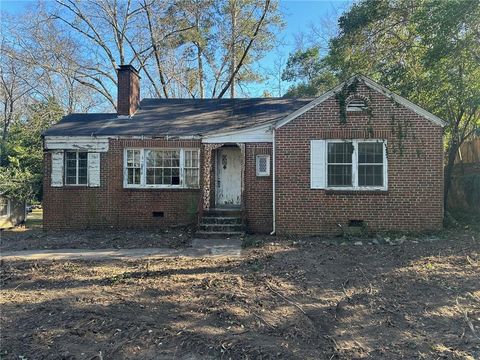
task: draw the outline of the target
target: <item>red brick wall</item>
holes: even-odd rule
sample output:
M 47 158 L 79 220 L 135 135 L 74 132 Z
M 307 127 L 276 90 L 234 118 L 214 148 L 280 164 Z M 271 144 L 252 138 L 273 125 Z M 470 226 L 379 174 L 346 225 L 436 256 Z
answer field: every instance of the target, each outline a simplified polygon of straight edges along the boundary
M 271 232 L 273 228 L 272 223 L 272 175 L 265 177 L 256 177 L 256 155 L 263 154 L 267 154 L 271 156 L 270 165 L 270 174 L 272 174 L 272 143 L 247 143 L 245 151 L 245 185 L 244 190 L 245 212 L 247 227 L 250 232 L 261 233 L 267 233 Z
M 66 186 L 62 187 L 50 187 L 51 158 L 50 153 L 45 153 L 44 207 L 44 229 L 49 230 L 99 228 L 159 228 L 172 225 L 195 223 L 197 219 L 196 215 L 200 193 L 200 189 L 123 189 L 123 156 L 124 148 L 133 147 L 139 147 L 200 148 L 200 141 L 133 140 L 110 140 L 108 153 L 101 153 L 101 186 L 96 188 L 83 186 L 79 187 Z M 152 217 L 152 211 L 164 211 L 164 217 Z
M 129 116 L 135 113 L 138 107 L 140 99 L 140 79 L 137 71 L 130 66 L 121 66 L 118 70 L 118 82 L 117 105 L 117 113 L 120 115 L 125 115 Z
M 338 233 L 340 229 L 338 225 L 347 226 L 350 220 L 364 220 L 372 230 L 410 230 L 417 231 L 438 229 L 442 228 L 443 208 L 443 151 L 442 128 L 373 90 L 361 84 L 356 91 L 370 100 L 373 118 L 369 118 L 366 113 L 349 114 L 347 122 L 343 126 L 340 122 L 338 102 L 334 96 L 277 130 L 276 135 L 277 172 L 276 183 L 276 233 L 319 234 L 329 234 Z M 362 138 L 373 131 L 371 138 L 387 139 L 388 145 L 388 192 L 346 192 L 310 189 L 310 139 L 335 139 Z M 400 127 L 406 135 L 402 141 L 397 140 Z

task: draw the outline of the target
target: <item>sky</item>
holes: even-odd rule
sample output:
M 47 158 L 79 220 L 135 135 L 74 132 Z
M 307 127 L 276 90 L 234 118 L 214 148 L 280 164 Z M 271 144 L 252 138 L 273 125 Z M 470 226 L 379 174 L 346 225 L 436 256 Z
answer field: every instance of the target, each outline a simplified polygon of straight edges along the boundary
M 275 61 L 281 60 L 286 61 L 288 54 L 294 50 L 300 33 L 309 34 L 312 25 L 317 27 L 321 33 L 327 35 L 333 31 L 335 27 L 337 18 L 340 11 L 348 8 L 353 0 L 280 0 L 280 7 L 281 11 L 284 15 L 285 27 L 278 35 L 281 45 L 268 54 L 258 65 L 260 71 L 265 73 L 269 71 L 275 66 Z M 284 92 L 289 84 L 282 84 L 282 89 L 280 89 L 276 81 L 272 78 L 264 83 L 250 85 L 246 90 L 246 96 L 261 96 L 266 89 L 274 96 L 279 96 L 279 92 Z M 35 1 L 25 0 L 0 0 L 0 13 L 5 11 L 12 14 L 21 12 L 27 7 L 35 3 Z

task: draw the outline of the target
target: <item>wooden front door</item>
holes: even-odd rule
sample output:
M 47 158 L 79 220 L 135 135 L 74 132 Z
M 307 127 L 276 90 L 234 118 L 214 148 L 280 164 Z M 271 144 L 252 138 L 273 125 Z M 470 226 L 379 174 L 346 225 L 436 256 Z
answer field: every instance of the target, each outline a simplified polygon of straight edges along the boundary
M 216 205 L 221 207 L 232 206 L 241 206 L 241 177 L 242 171 L 241 152 L 238 147 L 225 147 L 217 149 L 216 180 Z

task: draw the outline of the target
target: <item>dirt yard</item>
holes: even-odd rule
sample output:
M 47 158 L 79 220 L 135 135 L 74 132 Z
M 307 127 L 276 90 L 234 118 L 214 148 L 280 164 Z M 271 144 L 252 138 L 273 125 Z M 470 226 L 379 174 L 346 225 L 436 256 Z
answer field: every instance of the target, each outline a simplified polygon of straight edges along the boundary
M 142 231 L 135 230 L 129 231 L 96 231 L 92 230 L 86 231 L 58 232 L 42 232 L 42 210 L 34 210 L 32 214 L 28 214 L 25 226 L 9 230 L 4 230 L 0 235 L 0 251 L 10 251 L 40 249 L 96 249 L 119 248 L 123 249 L 134 248 L 147 248 L 156 247 L 177 248 L 189 246 L 194 232 L 192 228 L 172 228 L 167 230 L 154 232 Z
M 244 257 L 239 259 L 217 258 L 87 262 L 83 261 L 3 262 L 1 268 L 1 359 L 271 359 L 480 359 L 480 232 L 467 229 L 453 231 L 442 236 L 422 238 L 401 238 L 376 245 L 368 241 L 344 245 L 312 239 L 279 240 L 268 236 L 259 247 L 246 249 Z

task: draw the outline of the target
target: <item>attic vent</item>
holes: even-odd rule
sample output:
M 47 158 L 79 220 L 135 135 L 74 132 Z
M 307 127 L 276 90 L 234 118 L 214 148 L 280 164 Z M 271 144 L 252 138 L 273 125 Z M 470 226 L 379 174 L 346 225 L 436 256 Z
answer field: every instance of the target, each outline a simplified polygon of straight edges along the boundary
M 348 102 L 346 109 L 349 112 L 357 112 L 364 111 L 366 110 L 368 106 L 365 100 L 358 98 L 354 98 Z

